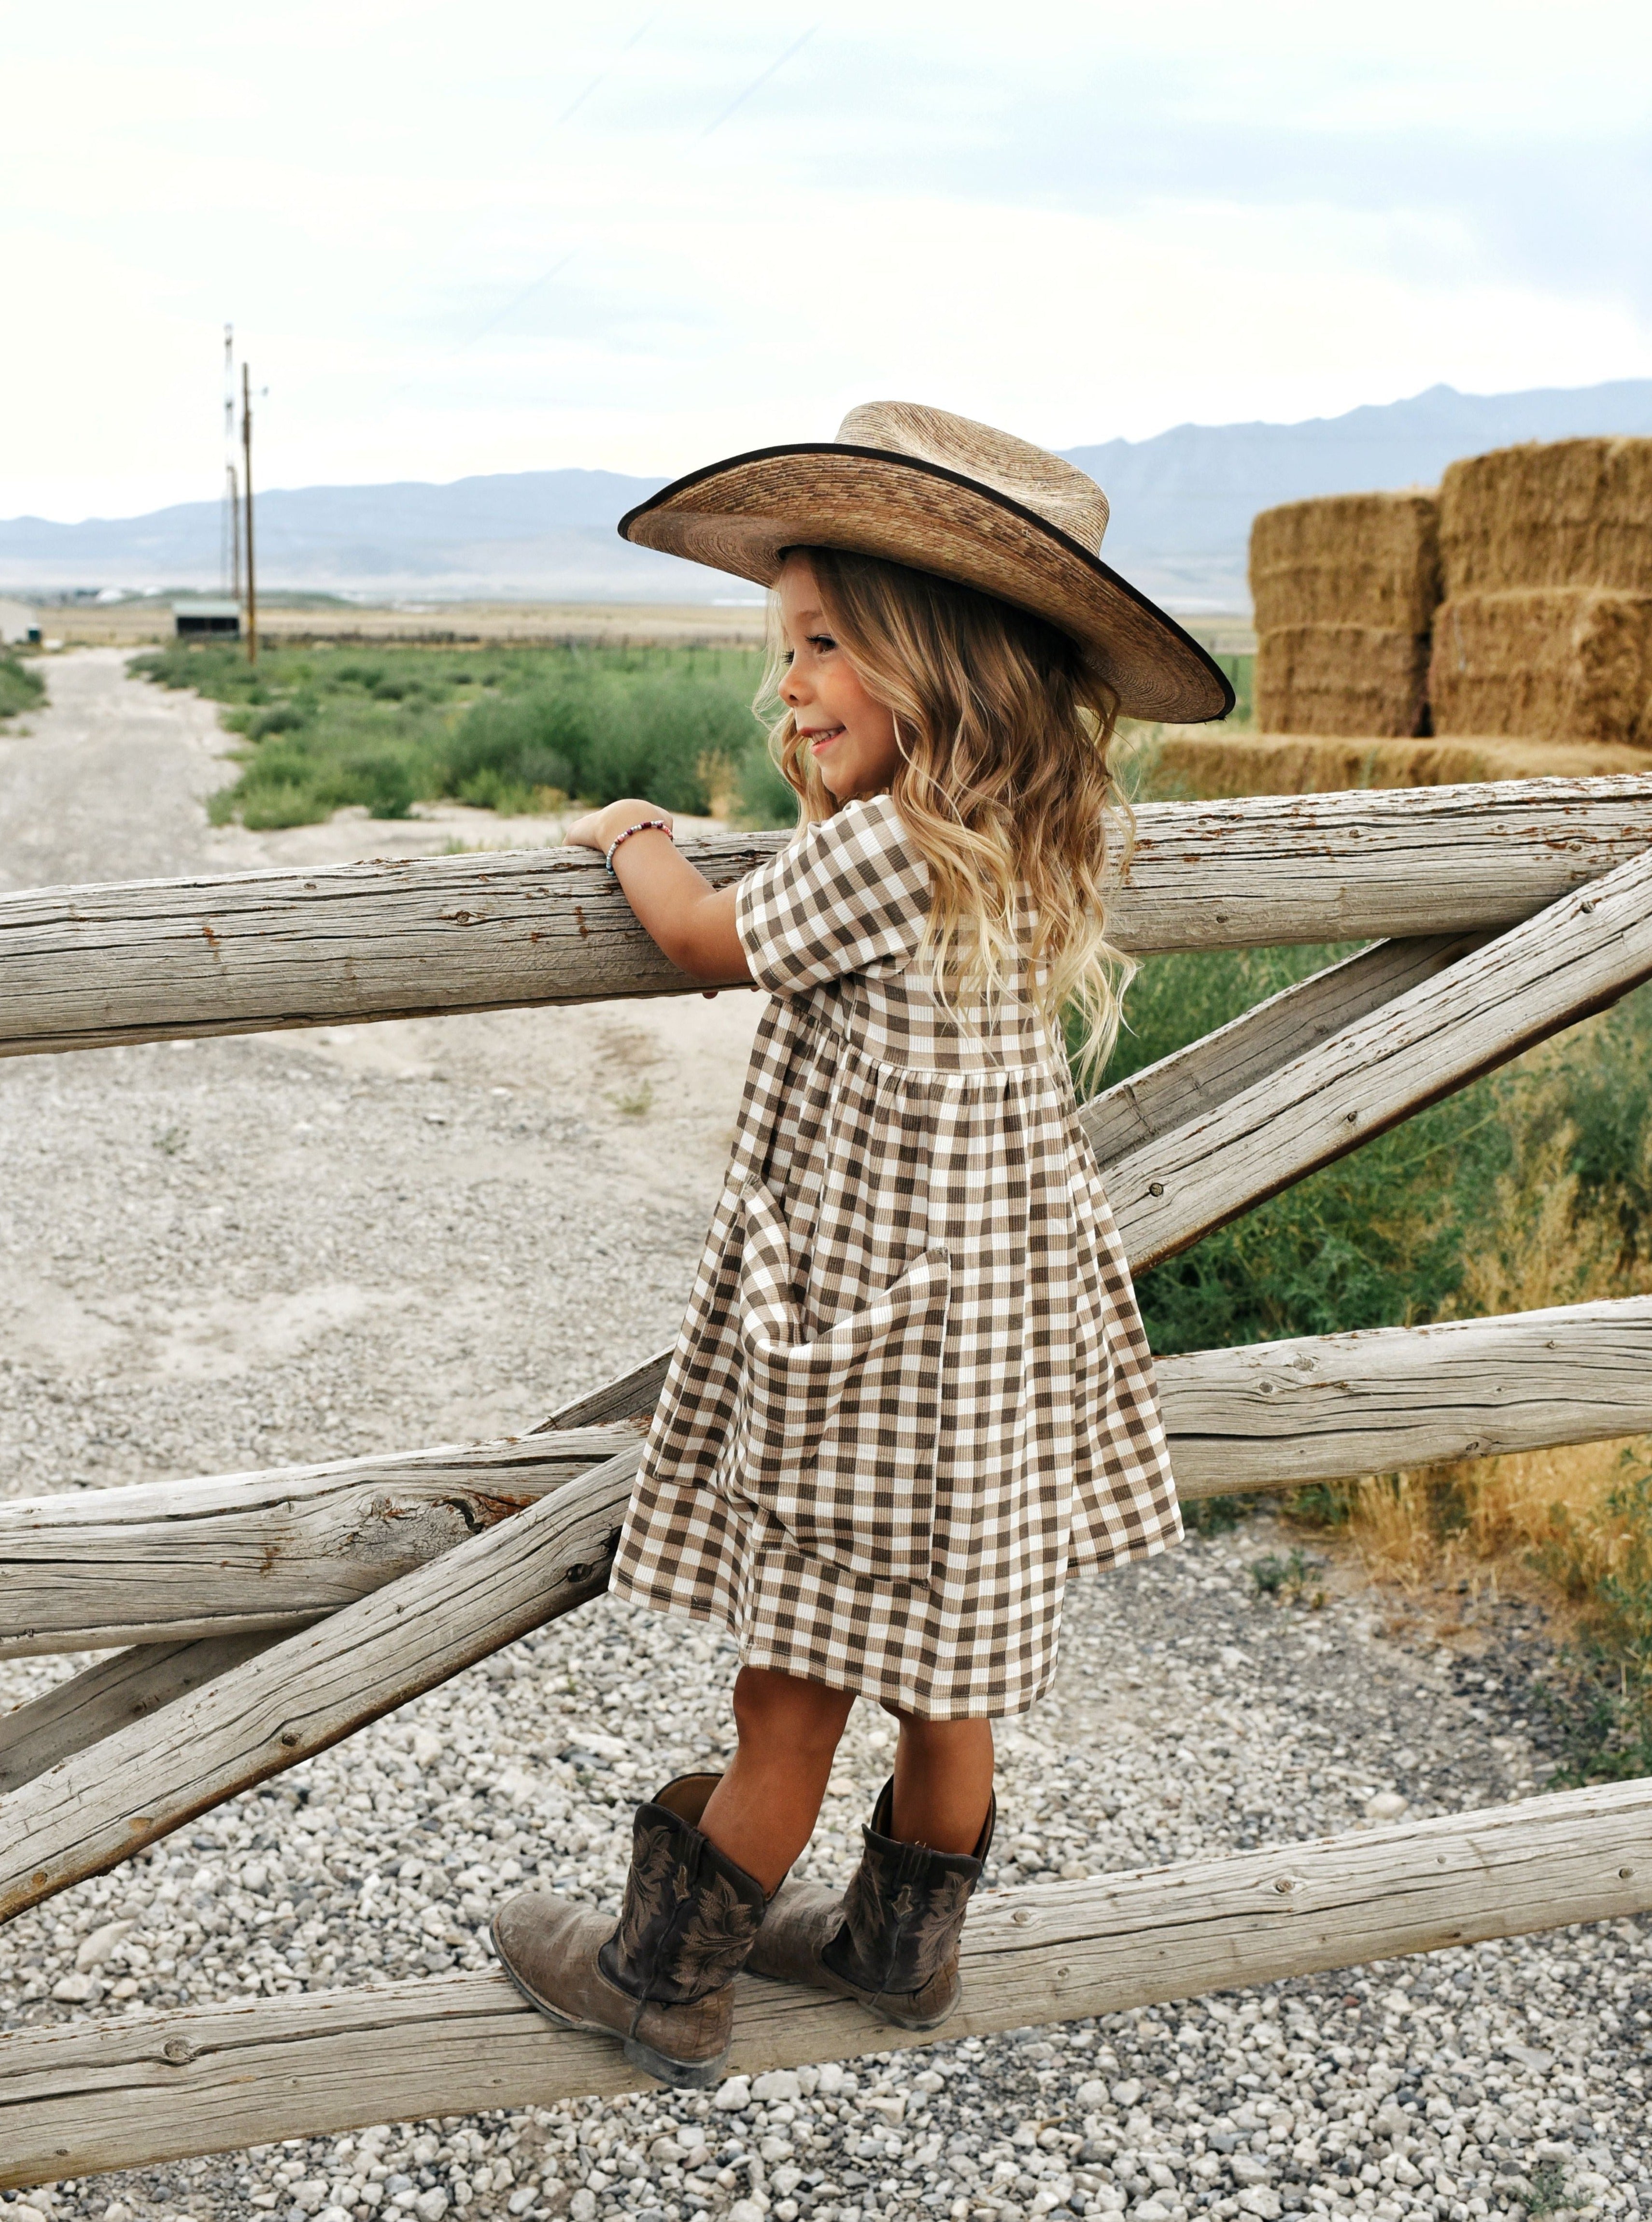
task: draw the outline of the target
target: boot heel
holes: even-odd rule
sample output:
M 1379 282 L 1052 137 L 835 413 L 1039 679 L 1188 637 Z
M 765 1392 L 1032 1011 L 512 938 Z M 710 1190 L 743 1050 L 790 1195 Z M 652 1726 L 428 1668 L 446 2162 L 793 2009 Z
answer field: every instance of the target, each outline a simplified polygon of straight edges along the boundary
M 638 2038 L 627 2036 L 623 2042 L 623 2050 L 628 2061 L 657 2080 L 673 2087 L 692 2090 L 713 2087 L 722 2081 L 732 2055 L 732 2045 L 715 2059 L 691 2063 L 669 2058 Z

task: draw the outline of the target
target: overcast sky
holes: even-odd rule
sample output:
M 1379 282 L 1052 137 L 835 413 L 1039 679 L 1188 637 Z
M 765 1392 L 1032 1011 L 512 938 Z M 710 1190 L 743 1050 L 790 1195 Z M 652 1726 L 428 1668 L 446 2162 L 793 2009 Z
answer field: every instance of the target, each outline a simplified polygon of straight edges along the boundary
M 935 401 L 1055 446 L 1150 435 L 1180 421 L 1297 420 L 1446 383 L 1481 392 L 1652 374 L 1652 9 L 1598 0 L 1280 4 L 945 0 L 788 9 L 730 0 L 372 4 L 372 0 L 48 7 L 0 3 L 0 261 L 6 307 L 0 355 L 0 515 L 119 515 L 218 492 L 222 322 L 231 318 L 260 386 L 258 474 L 264 486 L 423 479 L 576 464 L 665 474 L 747 445 L 829 434 L 849 403 L 883 395 Z

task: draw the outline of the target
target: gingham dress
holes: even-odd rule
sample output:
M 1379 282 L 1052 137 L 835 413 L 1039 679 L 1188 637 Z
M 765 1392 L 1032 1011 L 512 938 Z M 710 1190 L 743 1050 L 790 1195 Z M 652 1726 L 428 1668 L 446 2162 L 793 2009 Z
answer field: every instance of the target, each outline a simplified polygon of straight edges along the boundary
M 772 993 L 755 1039 L 731 1162 L 643 1458 L 613 1572 L 615 1592 L 660 1610 L 726 1624 L 747 1662 L 867 1695 L 932 1719 L 1003 1716 L 1026 1710 L 1047 1687 L 1055 1664 L 1061 1595 L 1068 1573 L 1155 1554 L 1181 1535 L 1151 1366 L 1121 1246 L 1061 1054 L 1032 1005 L 1018 994 L 952 1022 L 914 963 L 929 900 L 928 872 L 887 795 L 848 804 L 739 883 L 736 927 L 756 982 Z

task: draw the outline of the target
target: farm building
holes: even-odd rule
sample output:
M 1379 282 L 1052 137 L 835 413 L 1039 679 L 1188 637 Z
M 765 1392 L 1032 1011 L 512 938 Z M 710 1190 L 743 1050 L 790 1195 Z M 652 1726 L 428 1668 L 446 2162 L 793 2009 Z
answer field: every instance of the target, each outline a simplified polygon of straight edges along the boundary
M 39 614 L 32 606 L 16 600 L 0 599 L 0 647 L 38 643 L 41 638 Z
M 238 603 L 230 598 L 177 599 L 172 605 L 176 635 L 180 637 L 210 636 L 239 637 L 241 627 L 240 611 Z

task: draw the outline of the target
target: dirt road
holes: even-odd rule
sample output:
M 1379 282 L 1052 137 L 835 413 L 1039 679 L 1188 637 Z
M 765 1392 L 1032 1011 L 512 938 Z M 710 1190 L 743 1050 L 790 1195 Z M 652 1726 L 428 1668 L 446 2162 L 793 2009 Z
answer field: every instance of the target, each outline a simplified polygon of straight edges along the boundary
M 220 761 L 225 744 L 213 706 L 191 695 L 170 695 L 126 677 L 124 653 L 107 648 L 52 659 L 41 665 L 50 688 L 49 705 L 0 732 L 0 889 L 105 879 L 160 876 L 200 869 L 208 830 L 200 798 L 233 773 Z
M 16 1236 L 0 1297 L 0 1488 L 4 1493 L 335 1455 L 515 1429 L 670 1338 L 721 1170 L 757 1007 L 754 995 L 516 1013 L 10 1061 L 0 1067 L 0 1214 Z M 388 825 L 354 817 L 265 836 L 208 827 L 201 799 L 232 772 L 211 705 L 126 678 L 119 651 L 95 650 L 50 661 L 51 706 L 0 739 L 0 888 L 434 851 L 452 838 L 545 840 L 548 828 L 454 810 Z

